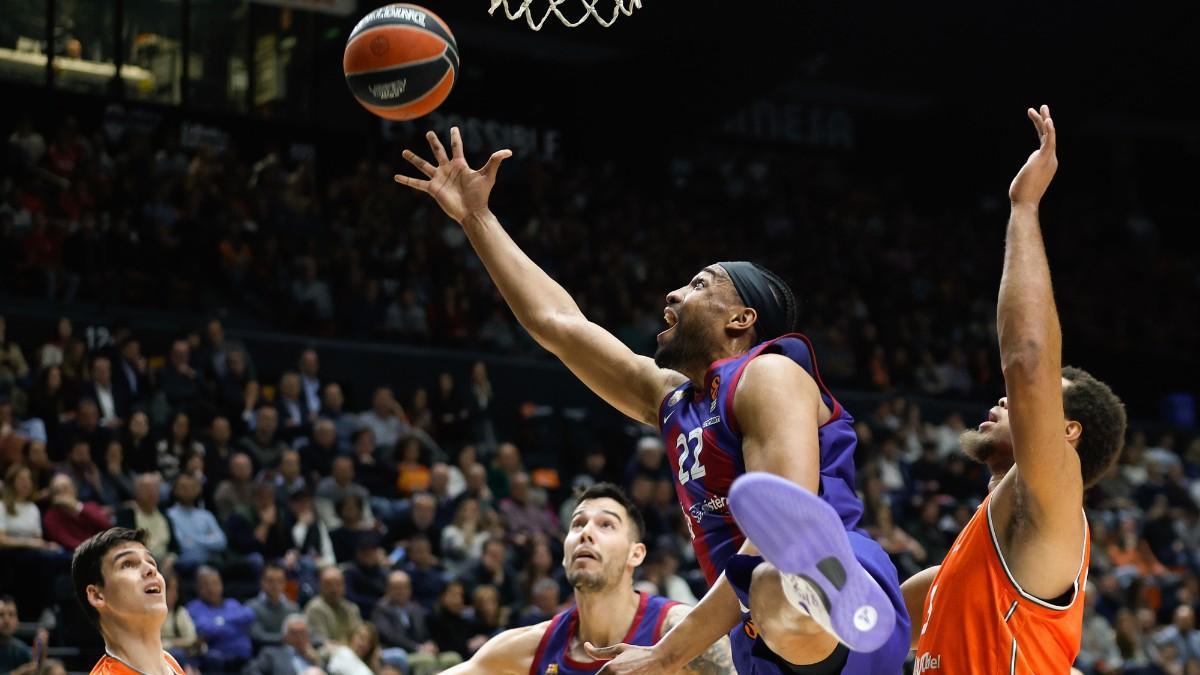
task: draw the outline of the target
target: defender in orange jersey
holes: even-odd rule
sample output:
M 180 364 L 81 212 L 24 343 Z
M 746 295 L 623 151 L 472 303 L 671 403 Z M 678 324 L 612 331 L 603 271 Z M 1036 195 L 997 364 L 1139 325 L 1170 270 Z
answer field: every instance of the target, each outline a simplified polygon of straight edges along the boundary
M 97 626 L 105 642 L 105 654 L 92 669 L 92 675 L 184 675 L 182 668 L 162 647 L 161 629 L 166 616 L 165 581 L 145 543 L 146 531 L 121 528 L 111 528 L 88 539 L 77 547 L 72 562 L 72 576 L 76 595 L 85 612 Z
M 991 469 L 990 493 L 953 545 L 940 567 L 921 572 L 904 584 L 906 600 L 914 619 L 915 675 L 937 675 L 1019 673 L 1047 675 L 1068 673 L 1080 647 L 1084 588 L 1090 552 L 1088 528 L 1082 509 L 1084 490 L 1100 479 L 1116 460 L 1123 441 L 1126 417 L 1122 403 L 1107 386 L 1079 368 L 1061 368 L 1061 333 L 1038 216 L 1038 206 L 1057 168 L 1055 127 L 1048 107 L 1028 111 L 1041 141 L 1010 186 L 1011 207 L 997 316 L 1002 365 L 1007 394 L 977 429 L 962 434 L 963 452 Z

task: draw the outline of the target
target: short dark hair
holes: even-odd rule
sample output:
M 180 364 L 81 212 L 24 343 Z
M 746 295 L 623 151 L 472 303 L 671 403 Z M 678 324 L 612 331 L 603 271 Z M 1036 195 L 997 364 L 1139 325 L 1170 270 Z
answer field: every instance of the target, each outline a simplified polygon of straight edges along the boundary
M 604 498 L 611 499 L 621 505 L 629 516 L 629 523 L 633 529 L 633 541 L 642 542 L 646 529 L 644 519 L 639 509 L 620 487 L 612 483 L 606 482 L 600 482 L 585 488 L 581 488 L 576 491 L 575 498 L 577 504 L 588 500 Z
M 785 324 L 784 328 L 789 332 L 796 331 L 799 320 L 799 302 L 791 288 L 781 277 L 764 266 L 757 263 L 752 263 L 766 278 L 772 293 L 783 306 L 785 311 L 784 320 Z
M 72 579 L 77 600 L 92 623 L 99 628 L 99 613 L 88 601 L 87 586 L 92 585 L 103 587 L 104 583 L 102 564 L 105 555 L 114 548 L 125 543 L 139 543 L 145 546 L 147 541 L 147 532 L 142 529 L 135 530 L 126 528 L 114 527 L 99 533 L 82 542 L 75 550 L 71 566 Z
M 1099 481 L 1117 460 L 1124 443 L 1127 420 L 1125 406 L 1109 386 L 1082 369 L 1069 366 L 1063 368 L 1062 375 L 1071 384 L 1063 388 L 1064 413 L 1067 420 L 1079 422 L 1083 428 L 1076 449 L 1080 459 L 1082 476 L 1085 488 L 1090 487 Z

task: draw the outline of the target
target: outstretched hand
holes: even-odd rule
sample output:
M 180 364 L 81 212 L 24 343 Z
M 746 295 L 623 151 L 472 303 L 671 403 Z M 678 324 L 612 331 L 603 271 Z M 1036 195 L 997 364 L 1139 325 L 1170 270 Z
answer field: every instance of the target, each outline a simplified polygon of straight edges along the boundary
M 652 647 L 636 646 L 622 643 L 606 647 L 597 647 L 586 641 L 583 648 L 592 660 L 608 662 L 598 671 L 598 675 L 658 675 L 665 672 L 673 672 Z
M 1027 205 L 1036 207 L 1040 202 L 1055 174 L 1058 164 L 1056 153 L 1056 130 L 1047 105 L 1042 105 L 1039 111 L 1030 108 L 1026 111 L 1037 131 L 1040 147 L 1032 153 L 1011 184 L 1009 194 L 1012 205 Z
M 496 179 L 497 172 L 502 161 L 512 156 L 512 152 L 506 149 L 494 152 L 480 170 L 472 170 L 464 158 L 461 136 L 458 127 L 452 127 L 450 132 L 451 154 L 447 156 L 445 149 L 433 131 L 427 132 L 426 136 L 436 161 L 436 166 L 407 149 L 403 151 L 403 157 L 426 176 L 428 180 L 417 179 L 398 174 L 393 178 L 396 182 L 429 194 L 435 199 L 448 216 L 461 224 L 470 214 L 487 210 L 489 196 Z

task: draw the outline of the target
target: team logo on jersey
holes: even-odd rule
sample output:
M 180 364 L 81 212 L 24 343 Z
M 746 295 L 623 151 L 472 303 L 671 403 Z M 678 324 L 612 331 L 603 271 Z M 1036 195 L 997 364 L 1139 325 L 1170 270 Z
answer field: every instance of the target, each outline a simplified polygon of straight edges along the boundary
M 752 620 L 748 620 L 743 623 L 743 629 L 746 635 L 752 640 L 756 640 L 758 636 L 758 631 L 755 625 Z
M 677 405 L 682 399 L 684 396 L 684 391 L 681 389 L 674 392 L 668 401 L 667 406 L 669 407 Z
M 558 664 L 549 664 L 545 671 L 545 675 L 558 675 Z
M 711 401 L 710 408 L 710 412 L 716 411 L 717 403 L 717 395 L 719 391 L 721 382 L 721 377 L 717 376 L 712 381 L 710 385 L 710 397 Z

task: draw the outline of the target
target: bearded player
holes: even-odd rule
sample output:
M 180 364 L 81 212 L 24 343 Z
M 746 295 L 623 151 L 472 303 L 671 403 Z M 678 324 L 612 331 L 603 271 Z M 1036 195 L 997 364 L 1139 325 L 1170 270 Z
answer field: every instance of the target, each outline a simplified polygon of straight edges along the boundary
M 815 673 L 894 673 L 900 671 L 909 647 L 909 625 L 894 567 L 883 550 L 856 527 L 863 508 L 854 491 L 854 421 L 822 384 L 808 340 L 792 332 L 797 316 L 796 300 L 783 280 L 756 264 L 737 262 L 710 265 L 665 298 L 667 329 L 660 333 L 654 359 L 637 355 L 607 331 L 586 319 L 568 292 L 547 275 L 513 242 L 487 204 L 499 166 L 512 152 L 500 150 L 477 172 L 466 165 L 458 129 L 452 129 L 450 157 L 432 131 L 427 135 L 437 166 L 406 150 L 404 155 L 428 180 L 397 176 L 395 181 L 430 194 L 461 226 L 518 320 L 540 344 L 560 358 L 593 391 L 630 418 L 660 428 L 677 478 L 676 491 L 693 533 L 693 546 L 711 587 L 697 607 L 653 648 L 624 645 L 591 649 L 591 656 L 611 660 L 604 673 L 676 672 L 725 634 L 730 635 L 735 664 L 741 673 L 784 673 L 802 666 Z M 812 501 L 823 501 L 831 508 L 813 511 L 824 520 L 812 529 L 792 531 L 792 536 L 813 543 L 814 565 L 782 573 L 753 555 L 754 549 L 734 522 L 725 503 L 731 483 L 745 471 L 766 471 L 803 487 Z
M 162 648 L 161 629 L 167 614 L 164 579 L 146 545 L 146 531 L 112 528 L 87 539 L 77 547 L 72 560 L 72 577 L 76 595 L 86 614 L 98 628 L 105 642 L 105 654 L 92 669 L 92 675 L 184 675 L 181 666 Z
M 1086 577 L 1090 555 L 1089 531 L 1082 507 L 1084 491 L 1098 481 L 1116 461 L 1125 435 L 1125 408 L 1108 386 L 1078 368 L 1061 368 L 1061 333 L 1038 216 L 1038 206 L 1057 169 L 1056 129 L 1047 106 L 1027 112 L 1039 134 L 1040 148 L 1031 155 L 1010 186 L 1011 208 L 997 319 L 1006 395 L 977 429 L 963 433 L 962 446 L 965 454 L 988 466 L 992 473 L 989 494 L 957 539 L 942 564 L 906 580 L 904 590 L 914 614 L 923 610 L 924 623 L 914 627 L 915 673 L 1068 673 L 1080 649 Z
M 662 634 L 681 621 L 691 608 L 661 597 L 638 593 L 633 589 L 633 572 L 643 561 L 647 550 L 641 540 L 645 525 L 637 509 L 618 487 L 603 482 L 581 491 L 564 543 L 564 566 L 568 580 L 574 588 L 576 605 L 539 624 L 506 631 L 488 641 L 470 660 L 446 671 L 450 675 L 578 675 L 595 673 L 605 664 L 592 660 L 583 647 L 587 643 L 607 645 L 621 643 L 653 645 Z M 681 670 L 690 675 L 724 675 L 733 672 L 728 641 L 721 639 Z

